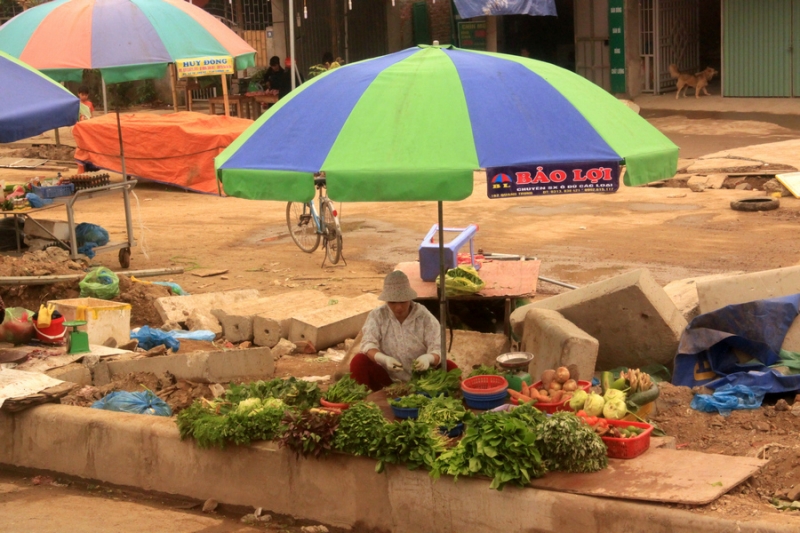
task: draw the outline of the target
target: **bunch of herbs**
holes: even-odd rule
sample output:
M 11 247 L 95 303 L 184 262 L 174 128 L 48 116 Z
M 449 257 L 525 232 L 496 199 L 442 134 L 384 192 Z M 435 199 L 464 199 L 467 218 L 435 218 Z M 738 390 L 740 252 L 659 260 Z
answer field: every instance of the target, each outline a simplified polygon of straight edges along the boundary
M 368 396 L 369 390 L 366 386 L 358 383 L 352 378 L 350 374 L 346 374 L 343 378 L 338 381 L 329 388 L 324 395 L 324 399 L 332 403 L 341 403 L 348 404 L 363 400 Z
M 384 426 L 388 424 L 379 407 L 371 402 L 359 402 L 343 412 L 341 416 L 334 440 L 334 449 L 358 456 L 370 456 L 370 446 L 376 435 L 380 434 Z
M 299 410 L 305 410 L 318 405 L 322 393 L 317 384 L 290 377 L 286 379 L 277 378 L 269 381 L 259 381 L 247 384 L 237 385 L 232 385 L 225 395 L 225 399 L 232 403 L 237 403 L 248 398 L 257 398 L 261 399 L 276 398 L 283 400 L 287 405 Z
M 279 441 L 280 447 L 287 447 L 293 451 L 299 459 L 301 455 L 305 457 L 311 456 L 318 458 L 328 455 L 333 448 L 333 442 L 341 415 L 326 411 L 314 409 L 299 413 L 287 411 L 283 420 L 286 425 L 286 429 Z
M 414 373 L 411 381 L 411 385 L 416 392 L 422 392 L 426 393 L 432 397 L 455 392 L 460 391 L 461 369 L 455 369 L 451 371 L 447 371 L 443 369 L 431 369 L 421 373 Z
M 412 419 L 408 419 L 400 422 L 386 424 L 373 440 L 370 446 L 370 456 L 377 459 L 376 472 L 382 472 L 387 463 L 396 464 L 406 464 L 410 471 L 423 466 L 428 468 L 432 467 L 437 455 L 445 450 L 445 439 L 435 433 L 430 425 Z
M 549 470 L 578 473 L 593 472 L 601 470 L 607 466 L 607 448 L 598 434 L 589 426 L 585 424 L 574 414 L 567 412 L 557 412 L 545 420 L 539 425 L 537 437 L 537 445 Z

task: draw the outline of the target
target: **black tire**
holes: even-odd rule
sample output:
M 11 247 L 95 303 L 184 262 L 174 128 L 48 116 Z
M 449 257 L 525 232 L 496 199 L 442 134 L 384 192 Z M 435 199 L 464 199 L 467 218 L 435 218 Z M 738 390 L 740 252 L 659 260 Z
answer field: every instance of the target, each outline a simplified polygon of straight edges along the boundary
M 286 215 L 287 225 L 291 236 L 296 245 L 303 251 L 307 253 L 311 253 L 315 251 L 320 243 L 321 235 L 318 233 L 309 209 L 308 205 L 300 202 L 288 202 L 286 210 Z
M 780 201 L 776 198 L 760 197 L 750 198 L 731 202 L 730 205 L 731 209 L 738 211 L 750 212 L 763 211 L 768 211 L 778 209 L 780 205 Z
M 121 248 L 118 255 L 119 262 L 121 267 L 126 269 L 130 267 L 131 261 L 131 252 L 130 248 Z
M 338 222 L 334 216 L 332 206 L 330 202 L 324 202 L 321 207 L 322 211 L 322 221 L 325 234 L 325 246 L 327 257 L 332 264 L 337 264 L 341 258 L 342 238 L 341 231 L 339 227 Z

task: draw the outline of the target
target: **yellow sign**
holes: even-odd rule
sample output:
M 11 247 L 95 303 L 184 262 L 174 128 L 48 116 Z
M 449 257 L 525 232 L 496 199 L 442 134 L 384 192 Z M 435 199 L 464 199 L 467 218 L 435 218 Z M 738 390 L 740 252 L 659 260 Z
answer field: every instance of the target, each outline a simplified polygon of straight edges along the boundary
M 210 56 L 197 58 L 176 60 L 177 74 L 179 78 L 207 76 L 211 75 L 234 74 L 234 62 L 232 57 L 228 56 Z

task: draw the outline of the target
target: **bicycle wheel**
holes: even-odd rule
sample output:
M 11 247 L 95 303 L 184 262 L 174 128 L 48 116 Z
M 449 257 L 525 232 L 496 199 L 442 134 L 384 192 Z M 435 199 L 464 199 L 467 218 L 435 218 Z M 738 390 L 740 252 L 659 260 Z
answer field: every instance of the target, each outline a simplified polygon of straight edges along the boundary
M 332 264 L 337 264 L 341 258 L 342 240 L 342 236 L 338 221 L 334 215 L 332 203 L 326 200 L 321 206 L 323 224 L 325 236 L 325 246 L 327 257 Z
M 321 236 L 316 227 L 309 205 L 301 202 L 288 202 L 286 210 L 286 217 L 287 223 L 292 239 L 301 250 L 307 253 L 311 253 L 316 250 L 320 243 Z

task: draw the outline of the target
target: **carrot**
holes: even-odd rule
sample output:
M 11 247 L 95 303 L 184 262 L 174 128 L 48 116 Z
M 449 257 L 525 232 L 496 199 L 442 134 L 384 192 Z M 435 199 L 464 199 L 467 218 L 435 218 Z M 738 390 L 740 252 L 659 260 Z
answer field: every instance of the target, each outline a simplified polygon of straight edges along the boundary
M 527 396 L 531 396 L 529 391 L 529 387 L 527 383 L 523 381 L 521 385 L 521 392 L 522 394 Z
M 515 398 L 519 400 L 521 396 L 526 396 L 521 393 L 516 391 L 512 389 L 508 389 L 508 394 L 513 398 Z

